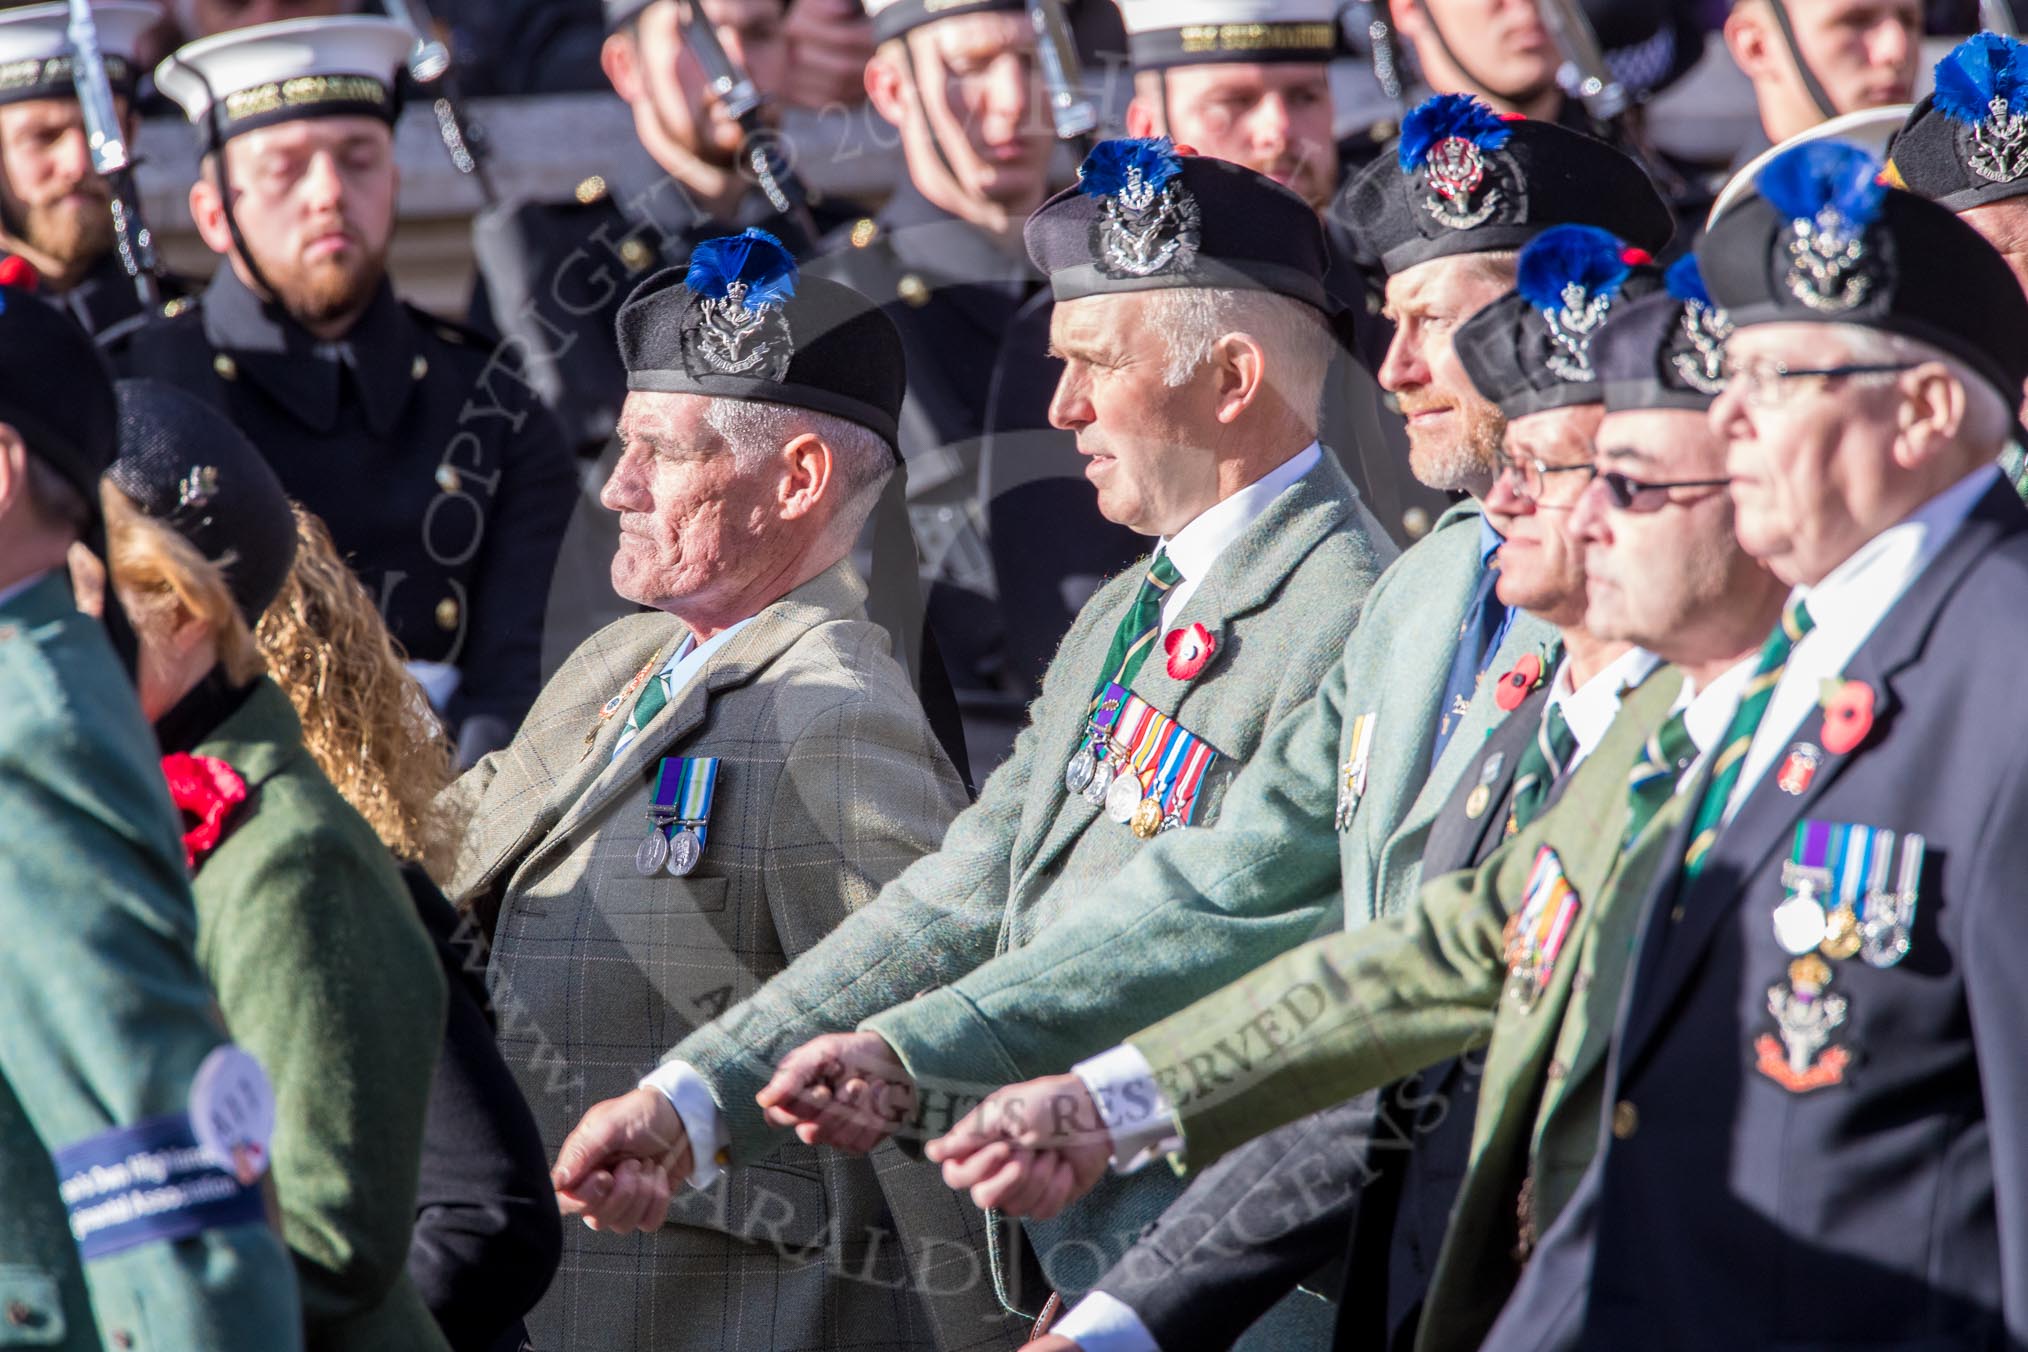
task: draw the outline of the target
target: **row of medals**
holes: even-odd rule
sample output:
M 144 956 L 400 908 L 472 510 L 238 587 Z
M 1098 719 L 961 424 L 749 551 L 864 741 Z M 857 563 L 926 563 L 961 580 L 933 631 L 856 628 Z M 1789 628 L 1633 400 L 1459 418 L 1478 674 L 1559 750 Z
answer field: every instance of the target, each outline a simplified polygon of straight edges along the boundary
M 1113 757 L 1099 758 L 1097 740 L 1103 735 L 1094 728 L 1092 735 L 1066 766 L 1064 780 L 1067 793 L 1083 796 L 1091 805 L 1103 807 L 1109 820 L 1129 827 L 1137 838 L 1145 840 L 1182 825 L 1179 816 L 1165 815 L 1159 798 L 1146 795 L 1138 776 L 1132 772 L 1122 773 L 1115 768 Z M 1124 754 L 1118 743 L 1108 740 L 1109 747 L 1124 761 Z
M 687 876 L 698 866 L 703 848 L 696 829 L 702 822 L 680 818 L 672 814 L 651 811 L 647 816 L 653 825 L 636 850 L 635 863 L 637 873 L 649 879 L 662 871 L 677 878 Z M 682 828 L 672 835 L 664 833 L 669 825 L 678 825 Z
M 1862 953 L 1869 965 L 1882 969 L 1896 965 L 1909 950 L 1911 940 L 1908 925 L 1898 912 L 1907 902 L 1898 894 L 1874 894 L 1869 900 L 1881 903 L 1880 912 L 1861 920 L 1849 904 L 1826 909 L 1819 900 L 1815 880 L 1790 874 L 1791 895 L 1773 912 L 1773 929 L 1779 946 L 1795 957 L 1820 949 L 1826 957 L 1841 961 Z

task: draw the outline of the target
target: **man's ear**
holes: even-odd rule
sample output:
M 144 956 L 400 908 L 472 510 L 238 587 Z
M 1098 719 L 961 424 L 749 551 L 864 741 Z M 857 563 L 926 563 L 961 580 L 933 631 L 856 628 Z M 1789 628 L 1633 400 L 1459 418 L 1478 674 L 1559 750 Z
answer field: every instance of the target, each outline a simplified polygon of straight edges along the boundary
M 1154 111 L 1138 92 L 1130 101 L 1125 113 L 1125 129 L 1128 137 L 1138 139 L 1160 135 Z
M 1964 429 L 1970 394 L 1956 376 L 1941 362 L 1924 362 L 1901 377 L 1905 394 L 1899 413 L 1899 436 L 1894 447 L 1894 458 L 1902 468 L 1914 471 L 1957 444 Z
M 27 448 L 24 440 L 13 425 L 0 420 L 0 517 L 10 516 L 17 506 L 26 501 Z
M 909 101 L 905 87 L 908 77 L 902 65 L 908 58 L 904 37 L 891 40 L 878 48 L 865 69 L 864 82 L 870 101 L 883 119 L 897 128 L 906 127 Z
M 624 103 L 633 104 L 641 95 L 638 42 L 633 32 L 624 28 L 608 35 L 603 41 L 600 51 L 600 66 L 613 90 Z
M 1221 423 L 1230 424 L 1258 402 L 1267 391 L 1268 365 L 1265 350 L 1251 334 L 1236 332 L 1221 337 L 1213 348 L 1212 362 L 1218 374 L 1218 382 L 1216 416 Z
M 225 205 L 219 193 L 210 157 L 206 156 L 203 162 L 198 179 L 190 187 L 188 200 L 193 223 L 206 246 L 218 255 L 229 255 L 232 249 L 231 231 L 225 216 Z
M 793 439 L 782 449 L 781 514 L 784 520 L 795 520 L 806 516 L 832 497 L 834 490 L 835 457 L 832 448 L 816 433 L 806 432 Z
M 1770 75 L 1773 58 L 1768 27 L 1763 14 L 1757 12 L 1750 6 L 1736 5 L 1728 15 L 1723 27 L 1724 42 L 1734 61 L 1751 82 Z

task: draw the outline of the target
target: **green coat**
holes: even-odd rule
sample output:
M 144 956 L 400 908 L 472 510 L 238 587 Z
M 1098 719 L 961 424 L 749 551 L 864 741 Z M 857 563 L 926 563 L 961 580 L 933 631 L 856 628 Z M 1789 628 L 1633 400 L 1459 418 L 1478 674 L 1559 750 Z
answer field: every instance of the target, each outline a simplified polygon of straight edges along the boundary
M 1132 569 L 1100 589 L 1063 641 L 1013 752 L 931 854 L 915 863 L 757 994 L 679 1044 L 671 1055 L 703 1070 L 728 1118 L 735 1161 L 763 1159 L 787 1134 L 769 1130 L 752 1099 L 782 1055 L 810 1037 L 872 1021 L 929 1084 L 951 1072 L 975 1094 L 1017 1077 L 990 1033 L 975 1037 L 968 1002 L 958 991 L 1033 952 L 1062 953 L 1055 935 L 1110 924 L 1110 884 L 1167 842 L 1214 833 L 1193 827 L 1143 842 L 1064 786 L 1064 767 L 1077 751 L 1109 643 L 1142 580 Z M 1338 467 L 1329 458 L 1282 493 L 1224 551 L 1169 628 L 1201 622 L 1217 641 L 1210 665 L 1192 681 L 1171 677 L 1159 648 L 1140 669 L 1132 690 L 1216 747 L 1229 767 L 1248 765 L 1279 719 L 1302 707 L 1337 658 L 1389 546 Z M 1212 988 L 1315 931 L 1323 900 L 1294 898 L 1240 917 L 1149 903 L 1129 953 L 1113 947 L 1096 966 L 1085 960 L 1047 991 L 1057 1026 L 1041 1059 L 1054 1070 L 1145 1023 L 1146 1000 L 1206 980 Z M 1173 1197 L 1175 1189 L 1138 1180 L 1065 1221 L 1076 1238 L 1119 1249 Z M 1219 820 L 1228 777 L 1216 767 L 1197 820 Z M 1080 1259 L 1075 1273 L 1052 1273 L 1062 1290 L 1078 1292 L 1103 1270 Z M 926 1039 L 897 1022 L 918 1009 L 930 1014 Z M 932 1131 L 955 1105 L 932 1091 Z M 945 1035 L 951 1009 L 962 1010 L 963 1031 Z
M 186 1111 L 193 1074 L 224 1037 L 194 951 L 197 926 L 183 869 L 177 819 L 164 787 L 155 743 L 100 625 L 76 613 L 65 580 L 53 574 L 0 604 L 0 935 L 0 1243 L 0 1347 L 54 1347 L 96 1352 L 102 1341 L 142 1352 L 269 1352 L 302 1346 L 295 1283 L 281 1241 L 267 1224 L 239 1224 L 173 1242 L 150 1242 L 80 1265 L 47 1151 L 144 1120 Z
M 1680 793 L 1658 813 L 1631 851 L 1622 856 L 1629 773 L 1681 688 L 1676 669 L 1664 667 L 1628 696 L 1606 736 L 1572 776 L 1559 801 L 1479 866 L 1425 883 L 1417 908 L 1364 930 L 1321 938 L 1129 1040 L 1148 1058 L 1178 1113 L 1190 1169 L 1200 1169 L 1255 1135 L 1465 1051 L 1488 1046 L 1468 1169 L 1424 1307 L 1418 1352 L 1476 1348 L 1515 1281 L 1516 1208 L 1524 1179 L 1532 1179 L 1531 1230 L 1538 1235 L 1561 1210 L 1597 1146 L 1606 1051 L 1646 886 L 1686 800 Z M 1582 904 L 1547 987 L 1530 1009 L 1503 994 L 1507 974 L 1503 928 L 1544 845 L 1553 848 Z
M 443 1352 L 447 1345 L 406 1274 L 428 1091 L 442 1032 L 446 996 L 441 968 L 390 856 L 372 830 L 323 775 L 302 744 L 300 724 L 286 696 L 266 678 L 193 751 L 228 763 L 248 785 L 248 803 L 195 875 L 198 955 L 236 1039 L 262 1062 L 274 1086 L 278 1113 L 271 1157 L 284 1237 L 296 1262 L 310 1352 Z

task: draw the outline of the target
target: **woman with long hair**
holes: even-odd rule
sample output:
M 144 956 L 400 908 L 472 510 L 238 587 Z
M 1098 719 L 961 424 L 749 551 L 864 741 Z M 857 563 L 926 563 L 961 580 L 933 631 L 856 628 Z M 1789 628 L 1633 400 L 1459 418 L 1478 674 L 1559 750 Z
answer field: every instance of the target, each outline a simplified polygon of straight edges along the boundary
M 262 1064 L 273 1089 L 272 1172 L 285 1240 L 296 1262 L 308 1348 L 340 1352 L 442 1352 L 447 1344 L 407 1272 L 425 1116 L 445 1012 L 445 980 L 389 852 L 308 755 L 291 701 L 267 675 L 249 627 L 285 583 L 295 548 L 294 525 L 278 482 L 252 446 L 223 417 L 192 396 L 150 381 L 118 386 L 121 452 L 104 487 L 111 581 L 138 637 L 137 690 L 165 754 L 164 771 L 189 828 L 183 841 L 197 909 L 197 952 L 233 1038 Z
M 452 747 L 363 586 L 339 556 L 321 520 L 298 504 L 294 510 L 297 551 L 287 582 L 261 618 L 254 635 L 270 674 L 295 705 L 310 754 L 396 857 L 450 981 L 449 1017 L 426 1124 L 416 1220 L 408 1271 L 457 1352 L 484 1352 L 500 1343 L 518 1349 L 517 1322 L 545 1291 L 561 1256 L 560 1224 L 538 1127 L 497 1047 L 484 981 L 485 943 L 474 921 L 457 915 L 427 875 L 445 873 L 454 841 L 434 799 L 455 773 Z

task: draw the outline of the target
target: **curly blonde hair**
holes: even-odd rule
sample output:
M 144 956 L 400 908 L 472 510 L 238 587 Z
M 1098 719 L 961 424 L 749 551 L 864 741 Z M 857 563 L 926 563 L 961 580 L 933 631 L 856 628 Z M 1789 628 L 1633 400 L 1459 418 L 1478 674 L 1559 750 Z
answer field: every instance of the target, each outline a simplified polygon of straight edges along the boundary
M 453 752 L 447 737 L 367 591 L 339 555 L 322 520 L 299 505 L 294 506 L 299 548 L 286 585 L 259 622 L 254 636 L 272 674 L 297 710 L 308 750 L 323 771 L 398 859 L 420 863 L 435 877 L 446 877 L 455 843 L 446 816 L 434 805 L 438 794 L 453 779 Z

